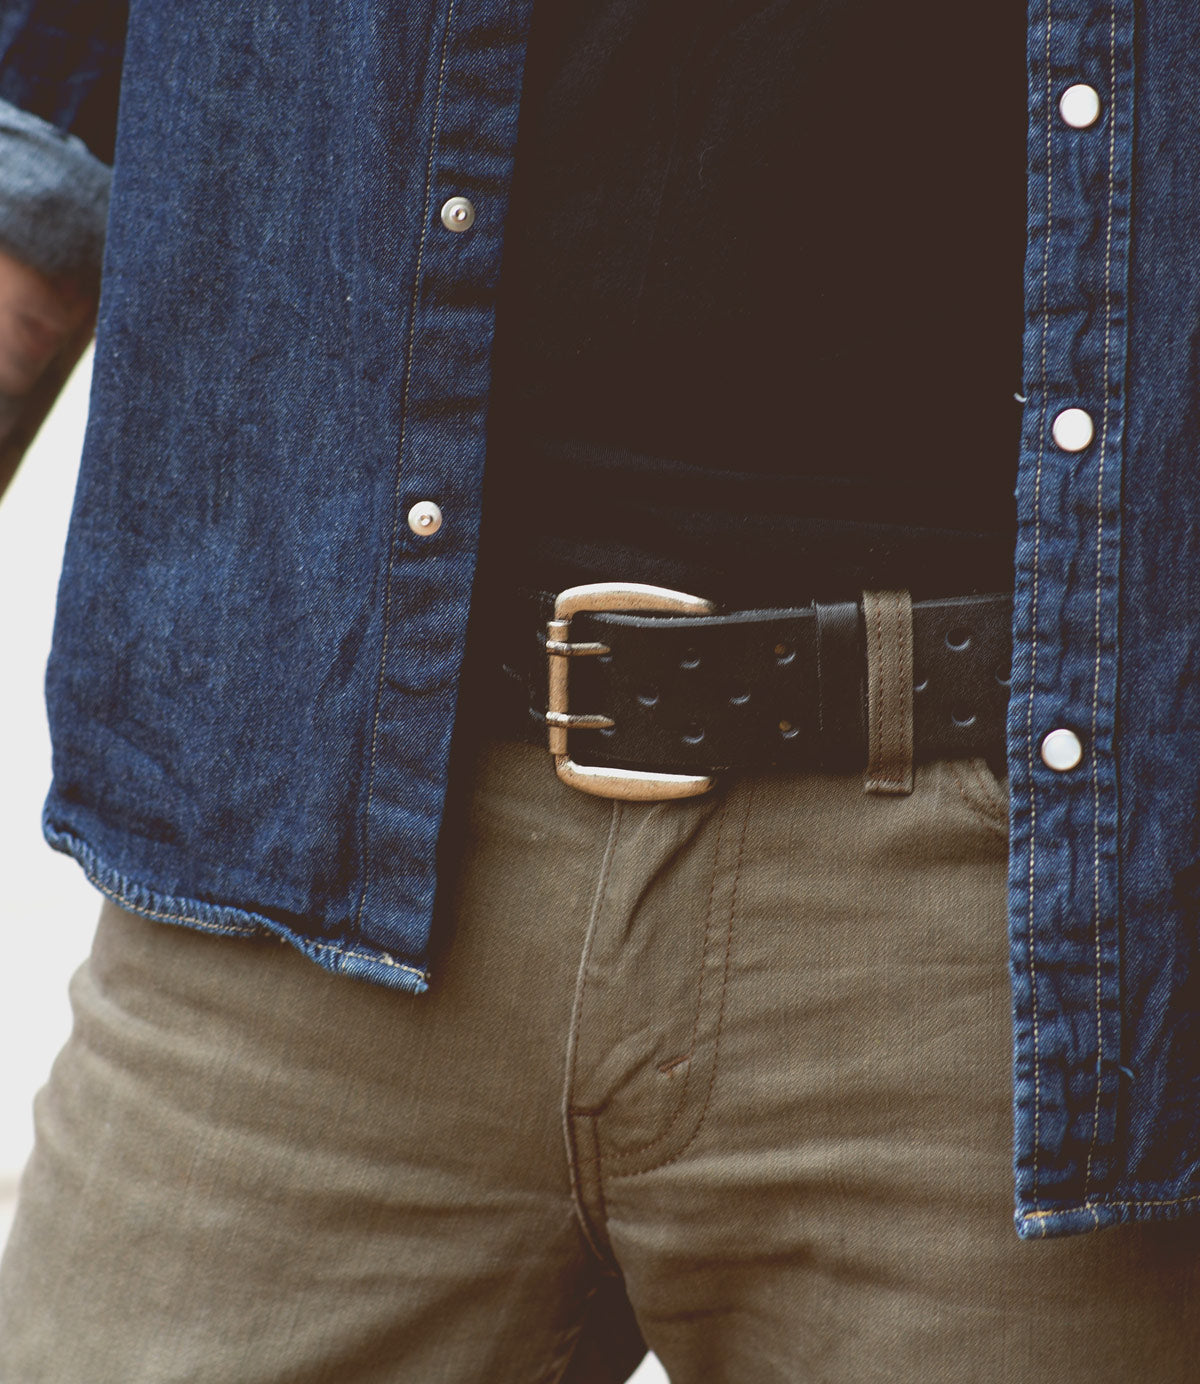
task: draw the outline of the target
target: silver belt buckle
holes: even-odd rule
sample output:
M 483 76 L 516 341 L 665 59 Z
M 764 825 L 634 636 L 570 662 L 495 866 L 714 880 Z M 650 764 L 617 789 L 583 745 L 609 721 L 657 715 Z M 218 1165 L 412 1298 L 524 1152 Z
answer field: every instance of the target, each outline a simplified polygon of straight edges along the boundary
M 620 769 L 579 764 L 570 758 L 568 750 L 569 729 L 603 729 L 615 724 L 608 716 L 570 713 L 568 705 L 568 670 L 571 657 L 607 654 L 611 650 L 602 643 L 570 642 L 570 619 L 579 612 L 648 612 L 693 615 L 713 614 L 714 603 L 691 595 L 647 584 L 614 582 L 585 584 L 567 589 L 556 597 L 554 615 L 547 626 L 548 682 L 548 704 L 546 714 L 549 752 L 554 756 L 557 775 L 567 785 L 593 795 L 624 800 L 647 801 L 679 799 L 704 793 L 713 786 L 711 776 Z

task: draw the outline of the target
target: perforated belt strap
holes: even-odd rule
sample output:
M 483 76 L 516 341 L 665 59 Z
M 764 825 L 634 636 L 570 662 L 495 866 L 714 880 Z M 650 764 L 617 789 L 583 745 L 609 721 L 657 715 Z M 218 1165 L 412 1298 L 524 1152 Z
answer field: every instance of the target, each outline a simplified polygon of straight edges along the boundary
M 862 615 L 860 603 L 856 600 L 831 604 L 813 603 L 816 620 L 816 667 L 818 687 L 818 729 L 821 741 L 822 766 L 838 772 L 859 773 L 864 767 L 865 709 Z
M 881 794 L 909 794 L 913 788 L 913 658 L 912 603 L 908 590 L 894 591 L 864 591 L 862 597 L 868 685 L 867 766 L 864 775 L 864 792 Z

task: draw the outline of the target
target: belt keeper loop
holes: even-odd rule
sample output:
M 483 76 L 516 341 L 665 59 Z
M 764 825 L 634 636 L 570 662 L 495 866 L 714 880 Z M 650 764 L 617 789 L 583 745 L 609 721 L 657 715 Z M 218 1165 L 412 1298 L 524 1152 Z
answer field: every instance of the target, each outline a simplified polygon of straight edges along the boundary
M 879 794 L 910 794 L 913 790 L 913 629 L 911 596 L 907 590 L 864 591 L 862 598 L 867 670 L 867 738 L 868 760 L 863 782 L 864 792 Z

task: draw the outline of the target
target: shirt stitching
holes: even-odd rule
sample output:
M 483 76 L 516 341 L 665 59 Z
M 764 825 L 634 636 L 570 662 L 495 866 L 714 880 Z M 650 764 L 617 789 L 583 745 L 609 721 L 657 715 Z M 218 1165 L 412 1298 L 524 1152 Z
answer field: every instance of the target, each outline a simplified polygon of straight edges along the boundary
M 1047 342 L 1049 325 L 1048 278 L 1051 240 L 1053 179 L 1051 111 L 1052 102 L 1051 67 L 1052 0 L 1047 0 L 1044 46 L 1046 135 L 1046 227 L 1044 240 L 1042 278 L 1042 322 L 1040 361 L 1041 383 L 1041 409 L 1033 504 L 1034 550 L 1032 568 L 1031 613 L 1031 665 L 1026 728 L 1030 818 L 1026 924 L 1028 961 L 1030 974 L 1034 1088 L 1033 1133 L 1033 1200 L 1037 1202 L 1040 1186 L 1040 1035 L 1038 1013 L 1036 955 L 1033 912 L 1036 845 L 1036 780 L 1033 755 L 1033 722 L 1037 675 L 1039 573 L 1041 520 L 1040 502 L 1048 404 L 1047 365 Z
M 1096 504 L 1097 508 L 1095 634 L 1096 650 L 1094 669 L 1091 726 L 1094 846 L 1093 885 L 1096 1033 L 1097 1053 L 1092 1135 L 1085 1168 L 1084 1201 L 1090 1196 L 1094 1156 L 1098 1143 L 1103 1080 L 1104 1043 L 1102 999 L 1102 927 L 1100 885 L 1100 806 L 1099 759 L 1096 748 L 1102 652 L 1101 647 L 1102 582 L 1103 573 L 1102 550 L 1104 533 L 1103 492 L 1110 412 L 1110 348 L 1112 317 L 1111 272 L 1116 117 L 1115 26 L 1115 3 L 1110 8 L 1110 55 L 1108 193 L 1105 257 L 1105 319 L 1102 422 L 1098 464 Z
M 1049 1210 L 1040 1210 L 1024 1213 L 1023 1220 L 1045 1220 L 1075 1215 L 1082 1211 L 1090 1213 L 1098 1224 L 1098 1212 L 1102 1210 L 1131 1209 L 1189 1205 L 1200 1201 L 1200 1194 L 1185 1197 L 1168 1199 L 1114 1200 L 1084 1201 L 1078 1207 Z
M 439 59 L 437 87 L 432 119 L 425 175 L 422 226 L 414 272 L 410 306 L 409 332 L 405 348 L 404 375 L 401 396 L 401 427 L 398 445 L 398 458 L 392 500 L 392 527 L 386 552 L 387 564 L 384 598 L 382 643 L 371 734 L 368 769 L 368 791 L 363 820 L 363 882 L 354 922 L 355 929 L 360 928 L 371 879 L 370 815 L 373 802 L 378 746 L 378 732 L 387 662 L 393 586 L 393 561 L 399 524 L 399 508 L 405 444 L 409 411 L 407 407 L 411 378 L 423 260 L 431 221 L 433 171 L 440 121 L 449 43 L 456 1 L 449 0 Z
M 221 924 L 204 920 L 187 913 L 150 909 L 126 894 L 105 884 L 91 871 L 85 868 L 85 872 L 92 883 L 101 893 L 132 911 L 153 921 L 181 923 L 206 932 L 250 936 L 260 933 L 262 929 L 257 925 Z M 309 942 L 312 948 L 348 958 L 371 961 L 427 979 L 429 972 L 398 961 L 386 954 L 350 949 L 334 943 Z
M 103 894 L 114 901 L 127 906 L 130 910 L 155 921 L 166 921 L 184 923 L 201 930 L 218 933 L 252 934 L 258 930 L 254 925 L 220 924 L 201 919 L 186 913 L 161 910 L 151 910 L 120 891 L 104 884 L 94 873 L 85 867 L 85 873 L 94 886 Z

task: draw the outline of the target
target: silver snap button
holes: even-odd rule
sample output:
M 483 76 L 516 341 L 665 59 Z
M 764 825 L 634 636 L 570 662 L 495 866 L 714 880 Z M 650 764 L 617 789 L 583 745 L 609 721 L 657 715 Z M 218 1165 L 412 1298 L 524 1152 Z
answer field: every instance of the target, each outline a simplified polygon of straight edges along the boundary
M 1083 751 L 1082 744 L 1078 736 L 1068 728 L 1058 728 L 1047 734 L 1041 744 L 1041 757 L 1048 767 L 1058 772 L 1064 772 L 1074 768 L 1081 762 Z
M 1081 408 L 1069 408 L 1057 414 L 1052 425 L 1052 435 L 1057 446 L 1064 451 L 1073 453 L 1085 450 L 1091 443 L 1094 437 L 1094 427 L 1091 415 Z
M 448 199 L 442 206 L 440 215 L 443 225 L 451 231 L 460 232 L 468 230 L 474 223 L 476 214 L 473 205 L 466 197 L 456 196 Z
M 439 530 L 443 521 L 443 515 L 438 505 L 430 501 L 420 501 L 412 506 L 408 514 L 408 524 L 413 533 L 423 537 L 431 536 Z
M 1065 123 L 1072 128 L 1081 129 L 1088 128 L 1096 122 L 1101 112 L 1101 104 L 1099 95 L 1093 87 L 1087 84 L 1073 84 L 1062 93 L 1059 104 L 1060 115 Z

